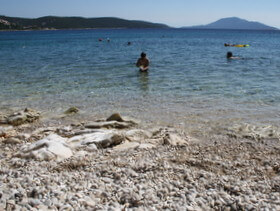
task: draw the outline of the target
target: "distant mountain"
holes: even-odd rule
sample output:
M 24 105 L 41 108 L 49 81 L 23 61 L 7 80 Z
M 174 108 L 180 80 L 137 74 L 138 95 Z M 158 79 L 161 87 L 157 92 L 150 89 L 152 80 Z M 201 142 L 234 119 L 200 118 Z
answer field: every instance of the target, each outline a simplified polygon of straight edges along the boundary
M 30 18 L 20 18 L 12 17 L 0 16 L 0 29 L 23 29 L 21 30 L 28 29 L 73 29 L 96 28 L 168 28 L 168 26 L 163 24 L 154 23 L 143 21 L 128 20 L 117 18 L 110 17 L 98 18 L 69 17 L 63 17 L 49 16 L 32 19 Z M 9 26 L 1 23 L 9 23 Z
M 190 28 L 209 29 L 231 29 L 258 30 L 278 30 L 277 28 L 269 26 L 266 25 L 261 23 L 252 21 L 248 21 L 244 19 L 242 19 L 235 17 L 232 17 L 228 18 L 224 18 L 212 23 L 205 25 L 196 26 L 188 27 L 182 27 L 185 28 Z

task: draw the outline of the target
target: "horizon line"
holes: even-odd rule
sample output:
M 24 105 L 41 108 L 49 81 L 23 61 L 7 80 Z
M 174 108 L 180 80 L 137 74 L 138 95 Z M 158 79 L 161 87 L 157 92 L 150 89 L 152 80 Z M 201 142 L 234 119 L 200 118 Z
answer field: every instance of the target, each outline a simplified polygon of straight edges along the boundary
M 0 18 L 2 16 L 12 18 L 32 19 L 37 19 L 45 17 L 49 17 L 68 18 L 78 18 L 89 19 L 108 18 L 112 18 L 124 20 L 133 21 L 139 21 L 157 24 L 162 24 L 167 26 L 170 28 L 188 28 L 197 27 L 197 29 L 199 29 L 198 27 L 202 27 L 209 24 L 213 23 L 222 19 L 231 18 L 236 18 L 250 22 L 256 22 L 264 25 L 270 27 L 275 28 L 275 30 L 280 30 L 280 29 L 274 26 L 267 25 L 258 21 L 253 21 L 242 18 L 236 16 L 226 17 L 220 18 L 215 21 L 205 24 L 194 25 L 188 26 L 171 26 L 165 23 L 159 22 L 155 22 L 146 20 L 134 19 L 130 19 L 112 16 L 105 16 L 95 17 L 77 16 L 68 16 L 50 15 L 46 15 L 38 17 L 25 17 L 15 16 L 11 16 L 0 14 Z M 219 29 L 223 29 L 221 28 L 216 28 Z M 238 29 L 238 30 L 242 30 L 242 29 Z M 244 30 L 248 30 L 246 29 L 244 29 Z M 215 28 L 210 28 L 213 29 Z M 231 30 L 230 28 L 229 30 Z M 262 30 L 261 28 L 260 30 Z

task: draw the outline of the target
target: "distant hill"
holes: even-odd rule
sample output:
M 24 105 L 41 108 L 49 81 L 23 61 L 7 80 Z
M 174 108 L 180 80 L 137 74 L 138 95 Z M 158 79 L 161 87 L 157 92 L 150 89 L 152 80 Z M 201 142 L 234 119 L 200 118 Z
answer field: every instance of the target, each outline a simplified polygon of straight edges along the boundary
M 252 21 L 248 21 L 244 19 L 242 19 L 235 17 L 232 17 L 228 18 L 224 18 L 212 23 L 205 25 L 196 26 L 188 27 L 182 27 L 185 28 L 190 28 L 209 29 L 231 29 L 258 30 L 278 30 L 277 28 L 269 26 L 266 25 L 261 23 Z
M 0 16 L 0 29 L 23 29 L 21 30 L 28 29 L 73 29 L 96 28 L 168 28 L 168 26 L 163 24 L 154 23 L 143 21 L 126 20 L 124 19 L 107 17 L 101 18 L 94 18 L 72 17 L 63 17 L 49 16 L 32 19 L 30 18 L 22 18 L 12 17 Z
M 15 29 L 19 29 L 22 28 L 17 25 L 18 24 L 10 23 L 10 22 L 3 19 L 0 19 L 0 30 L 4 30 Z

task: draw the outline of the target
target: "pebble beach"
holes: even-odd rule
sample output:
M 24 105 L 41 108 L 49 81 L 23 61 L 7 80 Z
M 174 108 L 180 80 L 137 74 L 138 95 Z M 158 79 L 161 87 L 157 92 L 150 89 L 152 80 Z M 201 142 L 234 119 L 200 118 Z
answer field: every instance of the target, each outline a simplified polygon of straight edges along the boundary
M 201 140 L 175 128 L 156 125 L 152 128 L 146 129 L 143 122 L 123 117 L 119 114 L 90 121 L 72 124 L 46 125 L 41 120 L 40 112 L 29 109 L 12 114 L 0 114 L 0 210 L 181 210 L 280 210 L 280 180 L 279 139 L 275 138 L 267 139 L 253 139 L 249 137 L 236 137 L 221 135 L 213 135 L 207 139 Z M 79 111 L 72 108 L 64 115 L 71 115 L 75 119 L 75 113 Z

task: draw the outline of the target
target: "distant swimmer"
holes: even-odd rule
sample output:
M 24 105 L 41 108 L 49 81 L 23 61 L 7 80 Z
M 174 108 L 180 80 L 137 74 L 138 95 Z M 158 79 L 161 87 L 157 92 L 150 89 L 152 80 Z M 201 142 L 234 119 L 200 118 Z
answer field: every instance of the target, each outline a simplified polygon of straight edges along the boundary
M 127 43 L 128 46 L 132 44 L 130 41 L 128 42 Z
M 107 42 L 110 42 L 110 38 L 107 38 Z
M 233 46 L 232 44 L 224 43 L 225 48 L 226 47 Z
M 144 72 L 148 71 L 149 65 L 149 60 L 146 56 L 146 53 L 142 52 L 140 56 L 141 56 L 137 61 L 136 66 L 140 68 L 139 70 L 142 72 Z
M 240 57 L 234 57 L 232 52 L 227 52 L 227 59 L 240 59 Z

